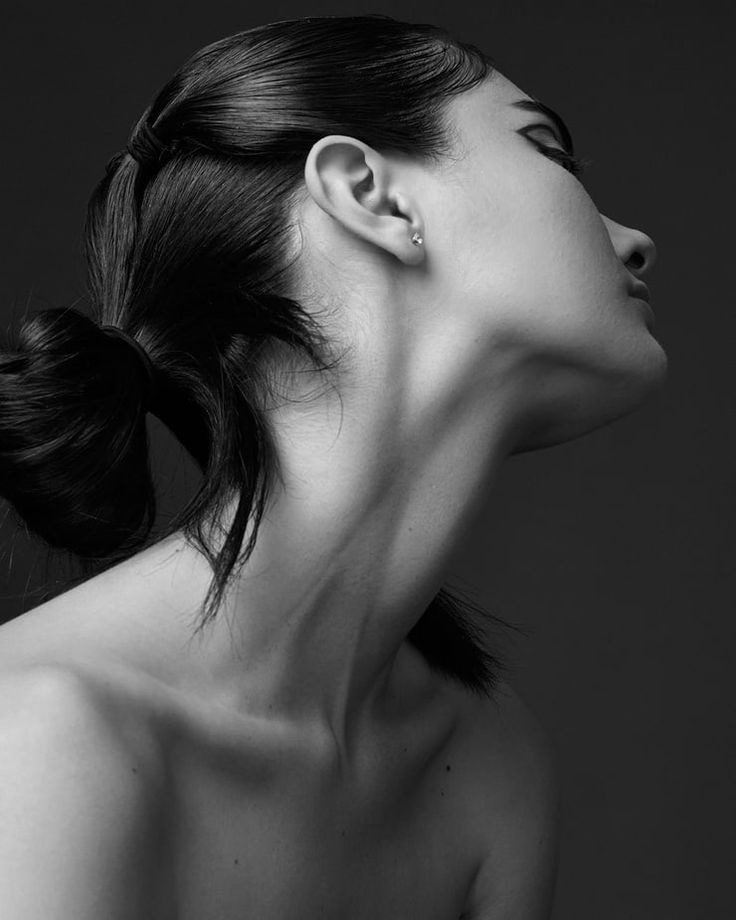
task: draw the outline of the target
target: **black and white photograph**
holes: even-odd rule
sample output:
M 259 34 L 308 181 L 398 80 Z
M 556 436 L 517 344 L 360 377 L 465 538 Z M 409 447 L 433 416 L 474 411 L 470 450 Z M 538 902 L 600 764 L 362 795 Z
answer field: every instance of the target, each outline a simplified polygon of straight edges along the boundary
M 0 312 L 0 920 L 736 920 L 736 407 L 734 10 L 731 4 L 514 0 L 485 4 L 211 3 L 41 3 L 3 14 Z

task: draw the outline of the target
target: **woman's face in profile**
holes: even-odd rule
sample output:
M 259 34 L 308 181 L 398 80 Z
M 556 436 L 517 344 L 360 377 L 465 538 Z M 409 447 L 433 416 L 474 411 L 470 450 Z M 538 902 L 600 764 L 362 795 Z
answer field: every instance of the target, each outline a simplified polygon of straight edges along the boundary
M 426 228 L 428 253 L 435 264 L 440 285 L 447 288 L 447 302 L 458 305 L 453 320 L 469 324 L 479 348 L 494 356 L 509 356 L 514 367 L 528 369 L 536 393 L 542 381 L 545 391 L 537 397 L 560 405 L 559 420 L 567 417 L 570 431 L 549 429 L 549 440 L 576 435 L 581 424 L 594 427 L 634 409 L 664 378 L 668 360 L 651 332 L 651 310 L 631 292 L 653 263 L 655 252 L 651 238 L 602 216 L 582 184 L 564 165 L 544 153 L 541 146 L 564 150 L 564 140 L 546 115 L 513 105 L 530 97 L 498 72 L 489 80 L 452 100 L 449 107 L 462 154 L 445 175 Z M 573 405 L 578 422 L 568 412 Z

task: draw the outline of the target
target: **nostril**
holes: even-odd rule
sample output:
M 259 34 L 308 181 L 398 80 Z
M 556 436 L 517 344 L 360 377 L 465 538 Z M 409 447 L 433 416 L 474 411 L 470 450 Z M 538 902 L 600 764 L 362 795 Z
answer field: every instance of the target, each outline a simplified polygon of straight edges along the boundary
M 634 270 L 641 270 L 646 263 L 645 257 L 639 252 L 633 252 L 627 261 L 627 266 Z

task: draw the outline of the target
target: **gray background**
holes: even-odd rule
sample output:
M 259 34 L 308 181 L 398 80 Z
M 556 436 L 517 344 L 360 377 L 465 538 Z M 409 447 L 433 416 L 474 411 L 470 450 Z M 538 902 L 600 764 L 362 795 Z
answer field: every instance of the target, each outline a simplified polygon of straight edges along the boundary
M 557 749 L 563 786 L 562 851 L 554 920 L 686 920 L 736 918 L 734 779 L 736 775 L 733 665 L 734 615 L 734 412 L 733 181 L 734 163 L 732 23 L 729 5 L 572 0 L 437 4 L 239 3 L 214 0 L 188 8 L 172 1 L 144 5 L 39 4 L 5 14 L 2 61 L 3 111 L 0 317 L 5 324 L 22 309 L 71 304 L 81 295 L 80 230 L 88 194 L 155 90 L 193 50 L 215 39 L 265 21 L 311 15 L 381 12 L 409 20 L 435 22 L 486 50 L 510 79 L 559 110 L 572 128 L 579 151 L 594 161 L 584 181 L 602 212 L 654 237 L 660 256 L 650 279 L 659 338 L 671 360 L 666 389 L 633 415 L 575 442 L 509 459 L 482 520 L 457 554 L 457 576 L 489 608 L 531 630 L 511 648 L 514 682 L 549 730 Z M 5 620 L 38 603 L 37 594 L 64 576 L 8 518 L 0 529 L 0 589 Z M 155 419 L 150 419 L 164 516 L 176 509 L 197 480 L 192 465 Z

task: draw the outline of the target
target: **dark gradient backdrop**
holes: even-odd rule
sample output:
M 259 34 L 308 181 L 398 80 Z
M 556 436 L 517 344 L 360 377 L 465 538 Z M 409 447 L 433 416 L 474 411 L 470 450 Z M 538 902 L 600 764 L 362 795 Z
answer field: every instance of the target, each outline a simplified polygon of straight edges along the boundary
M 651 279 L 658 336 L 670 358 L 669 385 L 638 413 L 578 441 L 510 459 L 483 521 L 458 553 L 457 573 L 483 603 L 532 632 L 512 646 L 516 683 L 556 742 L 563 783 L 562 851 L 554 920 L 732 920 L 736 918 L 735 845 L 734 592 L 734 245 L 733 21 L 730 4 L 576 0 L 427 3 L 380 4 L 207 2 L 188 7 L 172 1 L 135 6 L 46 2 L 5 11 L 2 44 L 2 245 L 0 317 L 4 323 L 29 303 L 34 309 L 72 303 L 81 293 L 80 229 L 87 195 L 155 89 L 191 51 L 212 40 L 268 20 L 311 15 L 381 12 L 415 21 L 437 22 L 487 50 L 511 80 L 561 111 L 573 130 L 579 150 L 595 162 L 585 181 L 602 212 L 652 235 L 660 257 Z M 59 582 L 43 553 L 8 518 L 0 531 L 2 617 L 9 618 L 39 602 L 30 592 Z M 152 418 L 164 515 L 176 508 L 196 480 L 191 463 Z

